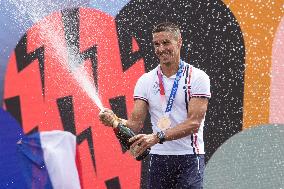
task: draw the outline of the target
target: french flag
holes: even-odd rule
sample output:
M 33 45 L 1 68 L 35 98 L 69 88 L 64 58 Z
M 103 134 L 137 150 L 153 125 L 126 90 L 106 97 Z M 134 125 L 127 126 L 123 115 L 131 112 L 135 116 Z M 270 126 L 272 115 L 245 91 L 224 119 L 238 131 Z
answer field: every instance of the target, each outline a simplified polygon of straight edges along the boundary
M 18 123 L 11 115 L 0 108 L 0 178 L 0 188 L 3 189 L 79 189 L 81 188 L 76 162 L 76 138 L 71 132 L 59 131 L 55 130 L 53 131 L 35 132 L 28 135 L 24 135 Z

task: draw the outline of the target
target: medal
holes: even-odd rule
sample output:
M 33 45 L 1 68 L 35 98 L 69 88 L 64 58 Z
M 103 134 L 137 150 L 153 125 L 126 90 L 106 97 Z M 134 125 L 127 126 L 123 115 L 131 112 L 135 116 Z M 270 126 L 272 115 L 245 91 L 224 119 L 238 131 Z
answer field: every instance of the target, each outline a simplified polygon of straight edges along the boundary
M 165 116 L 161 117 L 158 121 L 157 125 L 161 130 L 165 130 L 169 128 L 170 128 L 171 122 L 169 118 Z

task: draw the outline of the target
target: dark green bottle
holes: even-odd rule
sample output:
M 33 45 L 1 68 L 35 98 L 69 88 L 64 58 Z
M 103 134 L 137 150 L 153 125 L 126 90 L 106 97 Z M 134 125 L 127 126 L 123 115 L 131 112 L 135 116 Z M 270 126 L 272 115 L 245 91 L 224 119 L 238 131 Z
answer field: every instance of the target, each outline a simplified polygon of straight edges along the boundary
M 129 139 L 136 135 L 135 134 L 132 130 L 121 123 L 119 123 L 114 129 L 114 131 L 120 143 L 125 150 L 129 150 L 133 142 L 131 143 L 130 144 Z M 136 157 L 136 160 L 140 161 L 142 160 L 149 154 L 150 150 L 149 148 L 143 152 L 140 156 Z

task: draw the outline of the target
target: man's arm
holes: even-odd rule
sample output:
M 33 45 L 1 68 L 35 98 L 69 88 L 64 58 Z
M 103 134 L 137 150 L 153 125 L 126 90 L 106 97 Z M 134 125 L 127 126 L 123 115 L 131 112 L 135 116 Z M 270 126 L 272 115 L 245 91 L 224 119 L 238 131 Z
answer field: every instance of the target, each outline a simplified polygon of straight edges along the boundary
M 126 125 L 128 127 L 131 129 L 136 133 L 138 133 L 141 129 L 142 128 L 147 115 L 148 109 L 148 105 L 145 101 L 138 99 L 137 98 L 134 102 L 134 107 L 131 114 L 130 118 L 127 120 Z
M 208 104 L 208 99 L 206 98 L 200 98 L 194 97 L 189 101 L 188 108 L 188 115 L 186 120 L 175 127 L 169 129 L 165 131 L 165 137 L 166 141 L 174 140 L 185 137 L 193 133 L 197 132 L 206 113 Z
M 188 108 L 189 112 L 185 121 L 172 128 L 167 129 L 165 132 L 165 137 L 166 141 L 174 140 L 185 137 L 193 133 L 197 132 L 206 113 L 208 104 L 208 99 L 206 98 L 200 98 L 194 97 L 189 101 Z M 159 140 L 156 135 L 157 134 L 150 134 L 146 135 L 144 134 L 140 134 L 135 136 L 130 139 L 130 142 L 134 142 L 131 147 L 131 148 L 136 149 L 134 154 L 136 157 L 143 153 L 146 149 L 151 147 L 159 142 Z M 140 146 L 136 148 L 135 147 L 136 145 Z
M 138 99 L 137 98 L 134 102 L 134 107 L 131 114 L 130 118 L 127 120 L 121 119 L 116 116 L 110 109 L 106 109 L 99 114 L 100 119 L 103 124 L 107 126 L 117 127 L 115 126 L 117 126 L 119 122 L 121 122 L 131 129 L 136 133 L 138 133 L 143 126 L 144 121 L 146 118 L 147 113 L 148 109 L 148 105 L 145 101 Z

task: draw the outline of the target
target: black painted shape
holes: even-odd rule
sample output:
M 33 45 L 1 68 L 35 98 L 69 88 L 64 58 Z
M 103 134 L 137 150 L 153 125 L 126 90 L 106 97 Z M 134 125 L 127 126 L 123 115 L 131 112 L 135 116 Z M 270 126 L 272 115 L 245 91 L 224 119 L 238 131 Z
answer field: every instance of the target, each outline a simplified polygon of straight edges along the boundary
M 11 97 L 4 100 L 6 108 L 6 109 L 19 123 L 21 127 L 23 127 L 22 122 L 21 108 L 20 101 L 20 97 L 18 96 L 13 96 L 15 97 Z
M 97 173 L 96 169 L 96 165 L 94 149 L 92 134 L 92 132 L 91 127 L 88 128 L 83 131 L 83 132 L 78 135 L 77 136 L 77 144 L 81 144 L 84 140 L 87 140 L 89 148 L 89 149 L 91 156 L 94 169 L 95 173 Z
M 65 37 L 67 45 L 67 49 L 73 51 L 73 53 L 78 53 L 75 55 L 79 55 L 79 29 L 80 31 L 79 24 L 80 26 L 79 19 L 79 8 L 75 8 L 73 9 L 66 9 L 61 11 L 63 24 L 64 24 Z
M 42 46 L 34 50 L 33 52 L 27 53 L 27 34 L 25 33 L 16 46 L 15 51 L 17 67 L 18 72 L 20 72 L 33 62 L 33 61 L 37 59 L 39 63 L 39 68 L 41 81 L 42 91 L 42 95 L 45 96 L 45 85 L 44 62 L 44 46 Z
M 95 88 L 98 89 L 98 77 L 97 68 L 98 70 L 97 65 L 97 46 L 95 46 L 97 45 L 93 46 L 88 49 L 81 54 L 82 59 L 85 60 L 89 59 L 91 60 L 93 76 L 94 80 Z
M 38 132 L 39 130 L 38 126 L 35 127 L 26 133 L 24 134 L 27 135 L 28 135 Z
M 109 100 L 110 105 L 113 112 L 119 117 L 125 119 L 127 119 L 127 112 L 126 101 L 125 96 L 120 96 L 110 99 Z M 125 150 L 122 146 L 121 144 L 121 146 L 122 152 L 124 153 L 128 150 Z
M 95 158 L 93 141 L 91 128 L 90 127 L 81 132 L 78 136 L 76 133 L 75 121 L 74 116 L 73 100 L 72 96 L 68 96 L 66 97 L 65 97 L 57 99 L 57 104 L 59 111 L 62 123 L 65 132 L 66 131 L 70 132 L 73 134 L 77 137 L 77 142 L 78 144 L 82 143 L 85 139 L 87 140 L 90 153 L 92 160 L 93 166 L 96 173 L 96 167 Z
M 115 18 L 119 41 L 119 45 L 122 58 L 122 65 L 124 70 L 132 66 L 135 62 L 131 57 L 131 48 L 132 50 L 131 37 L 135 38 L 140 48 L 139 53 L 144 60 L 146 72 L 152 69 L 159 64 L 154 54 L 154 50 L 152 46 L 152 32 L 153 26 L 161 22 L 170 21 L 179 25 L 181 29 L 183 40 L 181 55 L 182 59 L 194 66 L 203 70 L 210 76 L 211 82 L 212 97 L 206 117 L 204 133 L 206 156 L 207 161 L 218 147 L 228 139 L 242 129 L 243 109 L 244 76 L 245 54 L 244 42 L 241 29 L 236 19 L 230 10 L 221 0 L 213 1 L 194 0 L 196 1 L 180 0 L 173 1 L 171 0 L 146 0 L 142 1 L 138 0 L 131 0 L 119 13 Z
M 83 52 L 81 54 L 80 49 L 80 25 L 79 8 L 76 8 L 72 9 L 68 9 L 61 11 L 64 28 L 66 44 L 67 44 L 67 49 L 69 65 L 71 65 L 71 71 L 84 62 L 84 60 L 89 59 L 91 60 L 94 82 L 96 88 L 98 87 L 97 66 L 97 46 L 95 45 L 89 48 Z
M 119 177 L 115 177 L 113 178 L 105 181 L 105 182 L 107 189 L 121 189 L 120 182 L 119 181 Z
M 75 135 L 76 135 L 76 130 L 74 117 L 73 100 L 72 96 L 68 96 L 66 97 L 65 97 L 57 99 L 57 104 L 59 111 L 62 123 L 65 132 L 66 131 L 70 132 Z
M 116 115 L 121 118 L 126 119 L 127 119 L 127 113 L 126 100 L 125 96 L 120 96 L 110 99 L 109 100 L 109 101 L 111 108 Z
M 156 4 L 156 1 L 145 1 L 146 4 L 135 1 L 130 1 L 119 13 L 115 18 L 118 36 L 119 45 L 121 57 L 122 66 L 124 71 L 126 70 L 136 63 L 139 59 L 144 58 L 144 63 L 145 71 L 147 72 L 151 70 L 157 66 L 159 62 L 154 53 L 152 42 L 152 35 L 151 30 L 156 21 L 148 20 L 148 17 L 154 16 L 152 14 L 157 12 L 158 10 L 167 9 L 166 5 L 160 4 Z M 138 51 L 132 52 L 133 45 L 132 42 L 132 37 L 134 37 L 138 43 L 139 49 Z M 159 19 L 160 15 L 155 15 L 155 20 L 156 19 Z M 143 12 L 149 10 L 152 12 Z M 149 9 L 146 7 L 149 6 Z M 154 8 L 154 10 L 151 9 Z

